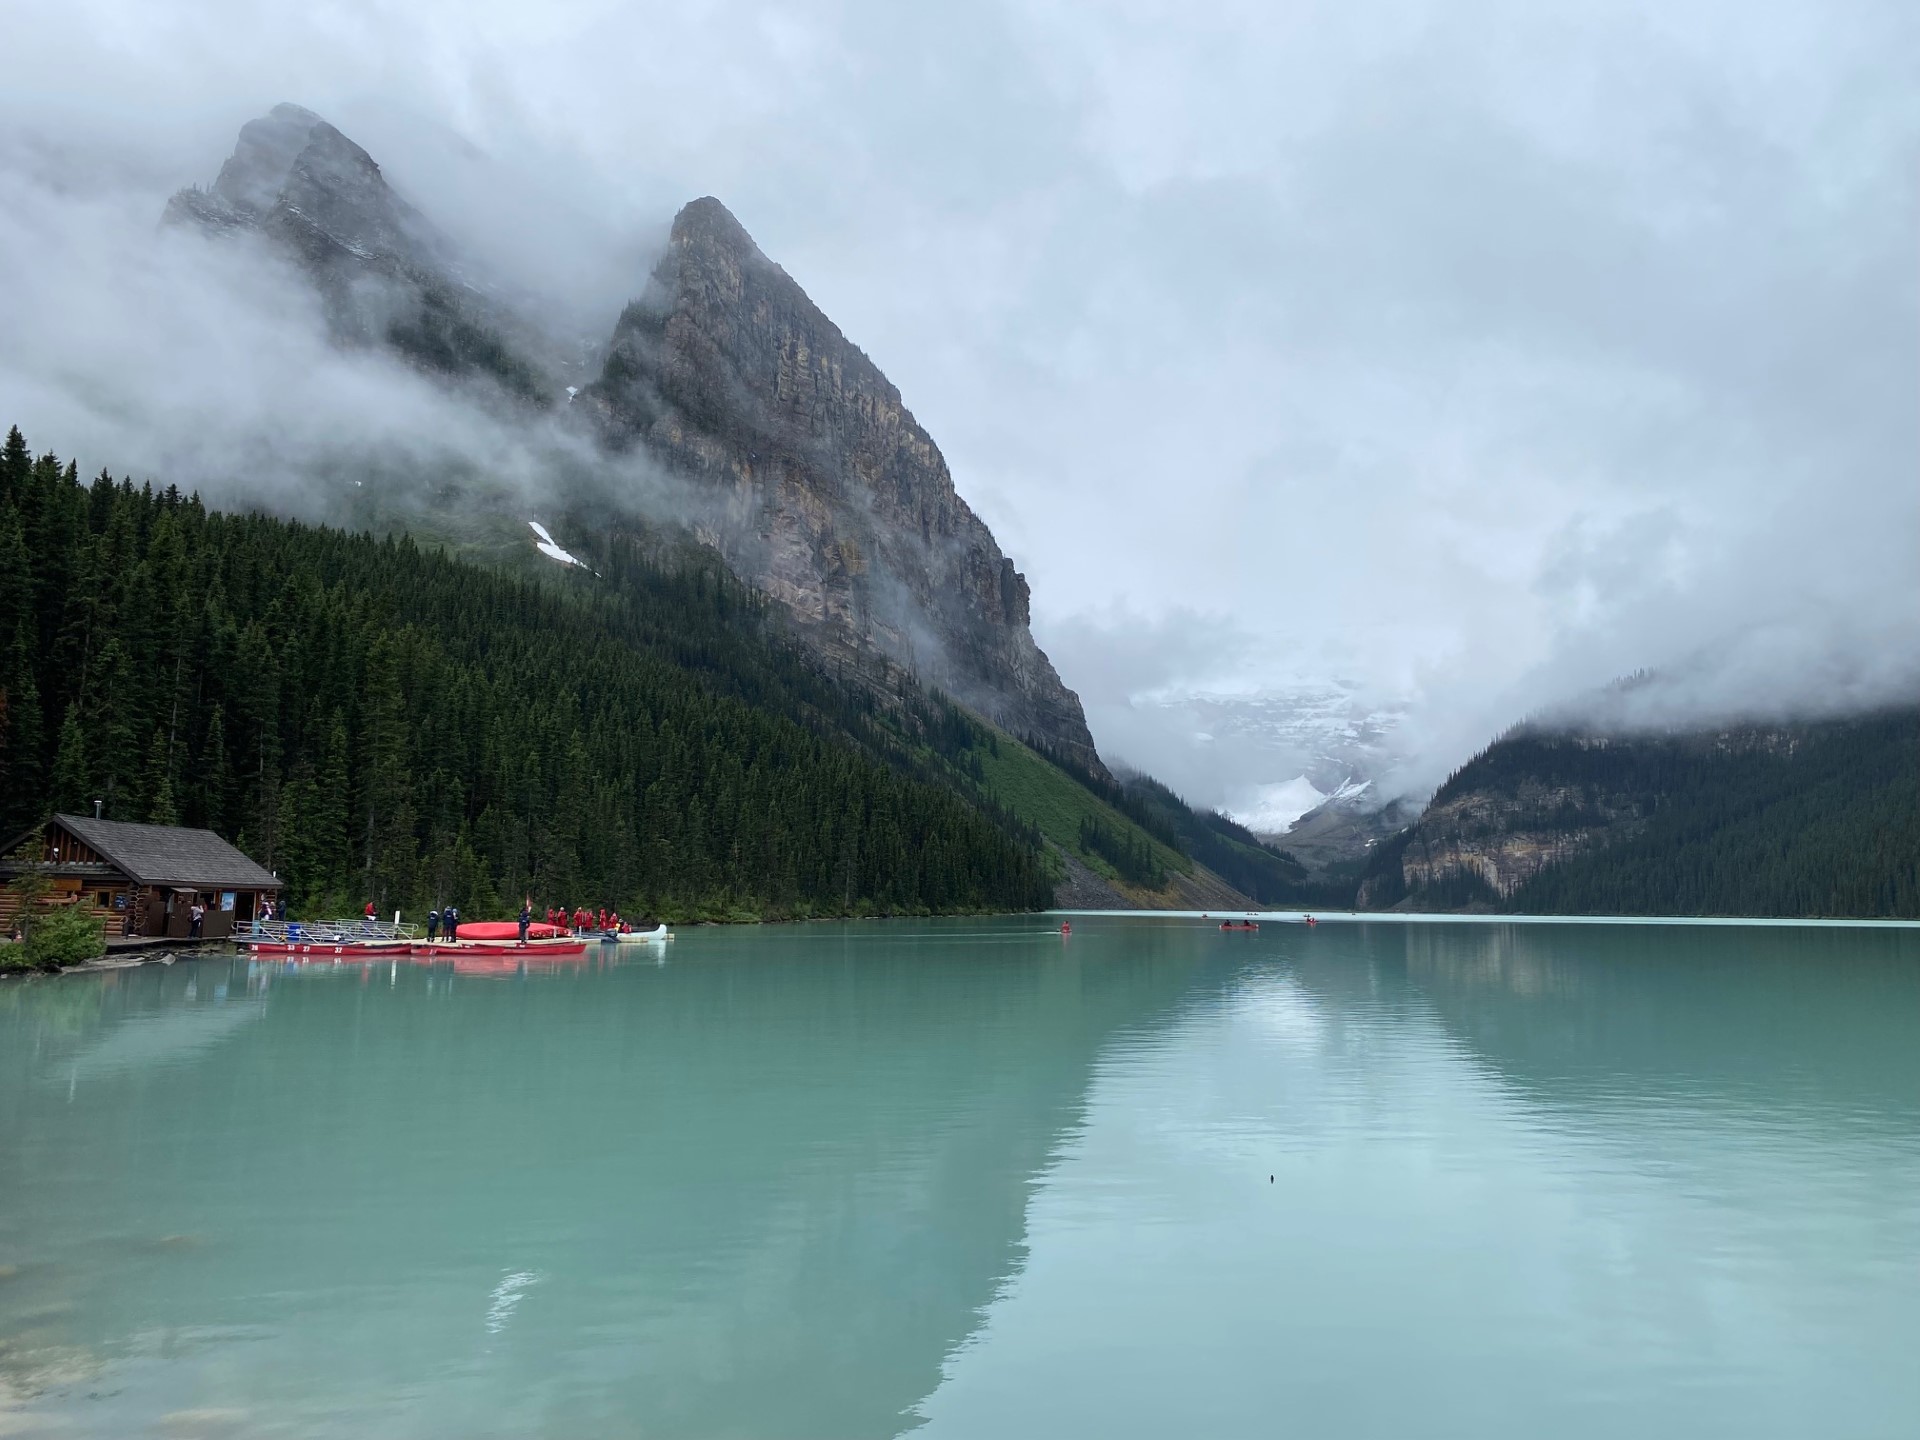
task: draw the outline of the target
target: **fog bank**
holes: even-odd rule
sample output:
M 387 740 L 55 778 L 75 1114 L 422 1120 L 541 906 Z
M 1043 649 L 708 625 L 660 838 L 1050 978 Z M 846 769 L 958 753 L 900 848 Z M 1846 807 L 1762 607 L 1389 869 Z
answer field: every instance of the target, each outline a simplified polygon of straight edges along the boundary
M 372 151 L 394 184 L 565 333 L 603 339 L 680 202 L 714 193 L 890 376 L 949 457 L 958 485 L 1032 581 L 1036 635 L 1083 697 L 1102 747 L 1208 803 L 1236 803 L 1325 759 L 1285 711 L 1395 717 L 1383 768 L 1408 789 L 1430 785 L 1510 722 L 1651 667 L 1641 724 L 1833 711 L 1913 694 L 1920 658 L 1920 217 L 1911 161 L 1920 151 L 1920 11 L 1894 0 L 1715 0 L 1236 5 L 1010 3 L 949 12 L 849 0 L 800 13 L 721 3 L 641 15 L 588 4 L 323 3 L 280 14 L 224 0 L 151 6 L 80 0 L 9 20 L 14 76 L 0 100 L 0 258 L 10 282 L 0 340 L 0 418 L 83 463 L 300 506 L 314 475 L 383 452 L 535 487 L 561 435 L 521 439 L 489 412 L 378 356 L 333 351 L 312 302 L 268 256 L 214 262 L 154 224 L 172 189 L 212 178 L 242 122 L 282 99 L 310 105 Z

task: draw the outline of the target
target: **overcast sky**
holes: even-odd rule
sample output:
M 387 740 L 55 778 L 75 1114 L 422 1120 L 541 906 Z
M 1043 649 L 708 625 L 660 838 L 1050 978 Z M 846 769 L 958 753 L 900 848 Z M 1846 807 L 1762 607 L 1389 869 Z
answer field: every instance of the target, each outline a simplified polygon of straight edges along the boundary
M 1086 701 L 1101 745 L 1215 803 L 1282 779 L 1297 757 L 1209 750 L 1172 699 L 1340 679 L 1380 702 L 1406 703 L 1415 780 L 1443 772 L 1518 714 L 1646 665 L 1689 674 L 1684 700 L 1701 711 L 1887 695 L 1912 682 L 1920 645 L 1920 10 L 1909 0 L 1481 0 L 1204 4 L 1142 0 L 960 4 L 516 3 L 302 4 L 71 1 L 8 11 L 1 154 L 14 209 L 61 203 L 93 230 L 146 214 L 176 185 L 211 180 L 242 122 L 283 99 L 313 107 L 369 148 L 399 188 L 493 262 L 604 331 L 684 199 L 714 193 L 890 376 L 947 454 L 959 486 L 1032 580 L 1036 634 Z M 0 417 L 86 427 L 46 399 L 30 335 L 0 314 Z M 81 261 L 34 254 L 16 223 L 6 281 L 59 296 Z M 109 431 L 30 437 L 121 470 L 152 457 L 92 452 Z

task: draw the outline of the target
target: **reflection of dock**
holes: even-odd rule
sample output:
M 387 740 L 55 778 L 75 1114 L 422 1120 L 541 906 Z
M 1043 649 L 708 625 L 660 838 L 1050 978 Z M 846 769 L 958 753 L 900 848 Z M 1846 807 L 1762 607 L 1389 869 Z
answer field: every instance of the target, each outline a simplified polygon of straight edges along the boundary
M 591 968 L 603 968 L 620 959 L 620 952 L 610 947 L 567 946 L 520 949 L 516 947 L 476 944 L 456 946 L 416 944 L 410 947 L 385 950 L 368 947 L 317 947 L 298 953 L 276 950 L 250 954 L 251 963 L 279 972 L 357 970 L 404 965 L 410 968 L 448 970 L 457 975 L 495 977 L 556 974 Z

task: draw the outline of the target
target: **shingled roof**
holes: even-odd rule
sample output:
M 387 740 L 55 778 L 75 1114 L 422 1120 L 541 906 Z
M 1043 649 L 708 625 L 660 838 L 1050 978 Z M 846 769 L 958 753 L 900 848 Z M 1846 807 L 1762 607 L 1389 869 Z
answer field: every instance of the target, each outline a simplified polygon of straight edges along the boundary
M 207 890 L 231 889 L 276 890 L 282 887 L 279 879 L 210 830 L 103 820 L 59 813 L 53 820 L 141 885 L 181 886 Z

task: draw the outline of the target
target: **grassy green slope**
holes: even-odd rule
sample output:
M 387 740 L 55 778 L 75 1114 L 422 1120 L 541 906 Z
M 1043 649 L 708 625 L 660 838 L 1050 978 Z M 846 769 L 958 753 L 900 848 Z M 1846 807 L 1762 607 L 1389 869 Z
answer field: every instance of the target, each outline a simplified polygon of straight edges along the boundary
M 994 748 L 976 748 L 988 792 L 1017 816 L 1036 827 L 1047 840 L 1078 859 L 1107 880 L 1118 883 L 1120 877 L 1106 859 L 1085 849 L 1080 842 L 1082 821 L 1090 819 L 1112 832 L 1149 848 L 1157 862 L 1170 873 L 1191 875 L 1193 860 L 1155 838 L 1051 762 L 1012 737 L 996 731 Z

